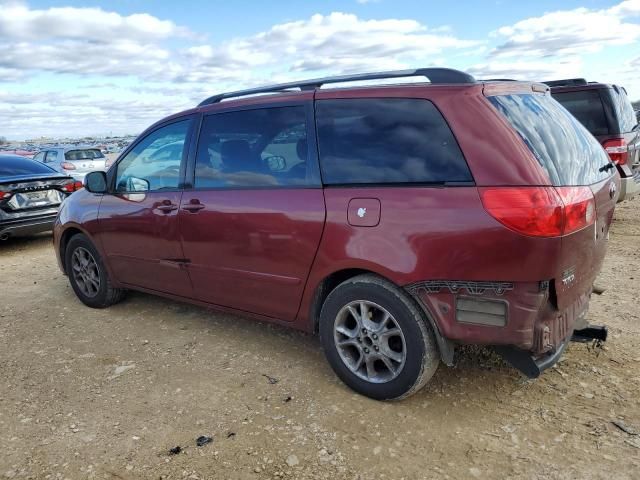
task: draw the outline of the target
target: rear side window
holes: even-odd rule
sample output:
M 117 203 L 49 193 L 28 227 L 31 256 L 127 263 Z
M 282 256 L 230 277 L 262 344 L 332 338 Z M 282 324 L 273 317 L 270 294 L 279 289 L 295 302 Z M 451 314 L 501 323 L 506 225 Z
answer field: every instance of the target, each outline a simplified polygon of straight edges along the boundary
M 594 135 L 608 135 L 610 132 L 604 107 L 601 96 L 598 90 L 583 90 L 558 93 L 552 93 L 552 96 L 570 112 Z
M 214 114 L 204 118 L 200 134 L 196 159 L 195 188 L 252 188 L 302 186 L 319 186 L 317 171 L 317 166 L 310 160 L 307 133 L 306 110 L 304 106 L 289 106 L 253 109 Z
M 316 101 L 316 112 L 320 158 L 323 182 L 330 185 L 345 184 L 371 184 L 469 182 L 473 180 L 463 155 L 449 127 L 441 114 L 430 101 L 416 99 L 333 99 Z
M 43 164 L 37 161 L 20 157 L 6 156 L 0 156 L 0 177 L 5 176 L 40 174 L 49 174 L 54 173 L 54 170 Z
M 557 102 L 547 95 L 522 94 L 489 97 L 490 102 L 506 117 L 530 149 L 542 167 L 546 170 L 554 186 L 570 186 L 591 185 L 612 175 L 615 169 L 601 169 L 610 163 L 609 157 L 598 142 L 581 123 Z
M 101 159 L 105 157 L 99 149 L 83 149 L 81 150 L 70 150 L 65 153 L 65 159 L 70 161 L 79 160 L 84 160 Z

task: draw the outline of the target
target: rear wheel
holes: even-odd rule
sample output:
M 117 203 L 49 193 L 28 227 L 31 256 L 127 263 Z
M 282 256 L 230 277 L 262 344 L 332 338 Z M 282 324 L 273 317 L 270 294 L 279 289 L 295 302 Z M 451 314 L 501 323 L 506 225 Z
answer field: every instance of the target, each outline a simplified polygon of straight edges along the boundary
M 101 258 L 91 241 L 84 234 L 77 234 L 70 239 L 65 251 L 65 268 L 72 287 L 78 298 L 86 305 L 93 308 L 104 308 L 121 301 L 124 291 L 113 287 Z
M 432 330 L 418 306 L 406 293 L 391 283 L 374 275 L 360 275 L 344 282 L 331 292 L 323 305 L 320 321 L 320 336 L 328 361 L 339 378 L 355 391 L 372 398 L 380 400 L 402 399 L 420 390 L 433 375 L 439 363 L 439 354 Z

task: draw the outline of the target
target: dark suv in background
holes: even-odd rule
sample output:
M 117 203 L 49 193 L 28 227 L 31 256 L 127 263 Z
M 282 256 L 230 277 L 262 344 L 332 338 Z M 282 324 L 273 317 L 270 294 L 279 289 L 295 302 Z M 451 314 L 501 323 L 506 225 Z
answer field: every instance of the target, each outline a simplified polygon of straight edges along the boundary
M 588 336 L 586 314 L 593 283 L 603 261 L 619 185 L 612 162 L 592 135 L 550 96 L 547 85 L 525 82 L 482 82 L 461 71 L 431 68 L 304 81 L 216 95 L 189 110 L 165 118 L 140 135 L 107 172 L 89 172 L 83 189 L 65 201 L 54 230 L 55 252 L 78 298 L 90 307 L 103 308 L 119 301 L 127 288 L 239 313 L 319 334 L 328 360 L 338 376 L 354 390 L 376 399 L 398 399 L 416 392 L 432 377 L 440 361 L 452 365 L 455 347 L 464 344 L 494 345 L 517 368 L 533 378 L 556 361 L 572 338 Z M 339 82 L 424 76 L 431 82 L 321 89 Z
M 630 100 L 624 87 L 596 82 L 587 82 L 584 78 L 548 81 L 543 82 L 551 88 L 551 95 L 577 118 L 598 140 L 603 146 L 616 166 L 621 178 L 621 189 L 619 201 L 631 198 L 640 191 L 640 131 L 638 127 L 638 119 L 635 114 Z

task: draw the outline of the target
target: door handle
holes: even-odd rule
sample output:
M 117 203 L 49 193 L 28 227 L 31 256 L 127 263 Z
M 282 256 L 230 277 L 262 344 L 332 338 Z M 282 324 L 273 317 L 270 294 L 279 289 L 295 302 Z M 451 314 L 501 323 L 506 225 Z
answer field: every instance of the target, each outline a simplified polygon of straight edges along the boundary
M 179 207 L 168 200 L 165 200 L 161 202 L 161 204 L 156 207 L 159 210 L 163 212 L 168 213 L 177 209 Z
M 200 210 L 204 209 L 205 205 L 201 203 L 198 199 L 191 199 L 189 203 L 185 204 L 182 208 L 184 210 L 188 211 L 192 213 L 196 213 Z

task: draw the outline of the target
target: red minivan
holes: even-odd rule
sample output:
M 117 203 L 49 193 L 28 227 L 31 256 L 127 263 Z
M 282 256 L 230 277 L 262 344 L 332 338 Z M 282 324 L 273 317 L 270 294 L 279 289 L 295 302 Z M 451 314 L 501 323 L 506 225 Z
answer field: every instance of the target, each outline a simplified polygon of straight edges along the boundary
M 456 347 L 467 343 L 494 346 L 511 363 L 532 378 L 555 362 L 572 338 L 603 335 L 587 327 L 587 308 L 593 282 L 602 266 L 620 180 L 605 151 L 583 126 L 551 97 L 546 85 L 523 82 L 483 82 L 457 70 L 435 68 L 310 80 L 218 95 L 153 125 L 126 149 L 107 173 L 89 173 L 83 190 L 65 200 L 55 226 L 54 241 L 59 263 L 80 300 L 90 307 L 104 308 L 120 300 L 127 289 L 134 289 L 319 333 L 328 360 L 337 375 L 354 390 L 376 399 L 400 399 L 418 391 L 433 375 L 440 361 L 452 366 Z M 347 82 L 425 76 L 430 82 L 356 87 Z M 341 83 L 340 88 L 321 88 Z

